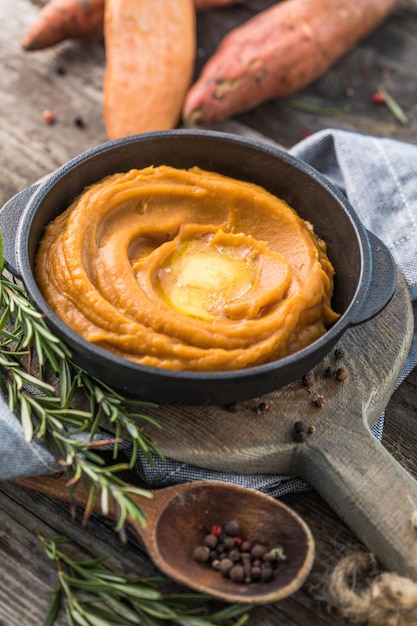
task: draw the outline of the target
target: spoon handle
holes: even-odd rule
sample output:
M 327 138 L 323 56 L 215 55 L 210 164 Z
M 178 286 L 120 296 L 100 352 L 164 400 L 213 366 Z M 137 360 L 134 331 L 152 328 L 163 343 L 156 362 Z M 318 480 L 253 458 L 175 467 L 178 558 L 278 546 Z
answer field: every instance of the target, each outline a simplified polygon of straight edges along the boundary
M 417 581 L 417 518 L 413 520 L 413 515 L 417 510 L 417 482 L 390 454 L 381 442 L 377 440 L 366 426 L 354 429 L 343 428 L 335 424 L 333 429 L 329 429 L 314 441 L 301 446 L 296 463 L 298 472 L 315 488 L 335 511 L 375 555 L 386 568 Z M 353 450 L 355 454 L 348 454 Z

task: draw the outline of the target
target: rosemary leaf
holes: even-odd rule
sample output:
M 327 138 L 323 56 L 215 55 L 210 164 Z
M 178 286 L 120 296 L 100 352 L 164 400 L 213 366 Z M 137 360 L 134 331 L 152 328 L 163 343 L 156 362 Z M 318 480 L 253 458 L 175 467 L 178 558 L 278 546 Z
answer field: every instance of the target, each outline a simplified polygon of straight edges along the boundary
M 25 441 L 28 442 L 32 441 L 33 435 L 33 428 L 31 407 L 26 396 L 22 395 L 20 403 L 20 408 L 21 422 L 24 434 Z
M 59 587 L 55 590 L 51 591 L 52 599 L 47 613 L 43 622 L 42 621 L 42 626 L 53 626 L 58 615 L 61 607 L 62 601 L 62 589 L 63 588 Z

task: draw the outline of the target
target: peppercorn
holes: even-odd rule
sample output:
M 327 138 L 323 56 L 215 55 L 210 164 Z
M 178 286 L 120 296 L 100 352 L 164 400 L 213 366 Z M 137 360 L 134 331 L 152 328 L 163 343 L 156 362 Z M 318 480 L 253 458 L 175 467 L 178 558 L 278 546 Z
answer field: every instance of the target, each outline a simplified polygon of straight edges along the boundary
M 83 119 L 80 117 L 76 117 L 74 120 L 74 125 L 81 129 L 82 129 L 85 127 L 85 123 Z
M 321 395 L 317 395 L 314 399 L 313 401 L 315 405 L 319 408 L 320 408 L 323 406 L 324 402 L 324 397 Z
M 267 547 L 262 544 L 255 544 L 252 549 L 251 552 L 251 556 L 255 559 L 261 559 L 267 552 Z
M 228 576 L 231 570 L 234 566 L 235 565 L 233 561 L 229 558 L 225 558 L 220 561 L 219 570 L 224 576 Z
M 337 369 L 335 376 L 338 381 L 342 381 L 346 379 L 347 378 L 349 373 L 346 367 L 341 367 Z
M 302 379 L 302 384 L 307 387 L 311 387 L 314 385 L 315 381 L 315 376 L 313 372 L 311 371 L 305 374 Z
M 299 420 L 294 423 L 294 430 L 296 433 L 305 432 L 307 431 L 307 426 L 304 421 Z
M 337 360 L 342 359 L 345 355 L 344 349 L 341 347 L 335 348 L 334 355 Z
M 217 525 L 213 525 L 211 529 L 211 533 L 216 536 L 219 537 L 222 533 L 223 531 L 221 527 Z
M 204 537 L 203 543 L 207 546 L 212 549 L 216 547 L 218 544 L 218 537 L 211 533 Z
M 193 558 L 197 561 L 203 563 L 208 561 L 210 556 L 210 549 L 206 546 L 197 546 L 194 550 L 193 554 Z
M 385 95 L 380 91 L 375 91 L 371 96 L 371 101 L 373 104 L 380 105 L 385 104 L 386 100 Z
M 223 542 L 223 545 L 226 550 L 230 550 L 235 547 L 235 543 L 233 537 L 232 537 L 229 536 L 225 538 Z
M 258 406 L 257 411 L 261 413 L 262 412 L 269 412 L 270 410 L 270 406 L 265 402 L 260 402 Z
M 335 369 L 333 367 L 329 366 L 327 366 L 324 371 L 324 377 L 327 378 L 331 378 L 333 377 L 335 373 Z
M 245 576 L 244 571 L 244 569 L 242 565 L 234 565 L 232 569 L 229 571 L 229 575 L 231 579 L 235 582 L 239 583 L 244 581 Z
M 239 549 L 235 548 L 229 552 L 229 558 L 234 562 L 238 562 L 240 559 L 241 553 Z
M 240 535 L 241 531 L 241 524 L 236 520 L 231 520 L 226 524 L 224 529 L 226 534 L 232 537 L 239 535 Z
M 45 122 L 49 124 L 53 124 L 55 121 L 55 117 L 54 113 L 50 110 L 45 110 L 43 113 L 43 118 Z
M 273 577 L 273 570 L 271 566 L 267 565 L 265 565 L 265 566 L 261 568 L 261 572 L 260 577 L 262 582 L 269 582 Z

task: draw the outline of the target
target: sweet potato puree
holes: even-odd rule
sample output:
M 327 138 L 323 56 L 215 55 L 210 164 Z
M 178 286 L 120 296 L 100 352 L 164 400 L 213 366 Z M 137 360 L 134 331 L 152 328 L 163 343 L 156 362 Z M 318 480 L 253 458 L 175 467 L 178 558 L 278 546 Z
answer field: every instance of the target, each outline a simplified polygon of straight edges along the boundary
M 178 370 L 209 371 L 233 370 L 261 364 L 289 355 L 315 341 L 338 316 L 331 308 L 334 269 L 327 256 L 325 243 L 317 238 L 310 223 L 303 221 L 287 203 L 258 186 L 199 169 L 181 170 L 166 166 L 160 166 L 114 174 L 85 189 L 69 208 L 49 225 L 41 242 L 37 262 L 37 281 L 47 302 L 62 320 L 87 340 L 119 355 L 145 365 Z

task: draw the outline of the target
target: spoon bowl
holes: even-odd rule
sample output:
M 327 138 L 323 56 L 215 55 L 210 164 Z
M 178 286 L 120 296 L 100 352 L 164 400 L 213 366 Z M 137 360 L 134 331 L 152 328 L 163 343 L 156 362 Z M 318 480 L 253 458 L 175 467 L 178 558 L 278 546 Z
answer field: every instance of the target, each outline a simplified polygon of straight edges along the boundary
M 300 588 L 310 572 L 314 560 L 315 546 L 311 532 L 305 522 L 292 510 L 278 500 L 251 489 L 215 481 L 196 481 L 149 492 L 150 498 L 133 495 L 146 514 L 146 526 L 135 520 L 128 518 L 126 525 L 141 541 L 155 565 L 171 579 L 198 592 L 229 603 L 268 603 L 280 600 L 292 594 Z M 282 547 L 285 556 L 271 580 L 267 582 L 237 583 L 225 577 L 208 565 L 197 562 L 193 556 L 193 552 L 213 525 L 223 526 L 232 519 L 238 519 L 242 528 L 242 537 L 253 540 L 258 540 L 269 548 Z M 47 476 L 43 477 L 19 479 L 18 484 L 64 501 L 69 501 L 69 494 L 64 477 Z M 85 508 L 87 493 L 78 487 L 76 494 L 76 504 Z M 110 510 L 109 517 L 115 518 L 115 512 Z M 102 513 L 98 506 L 95 512 Z

